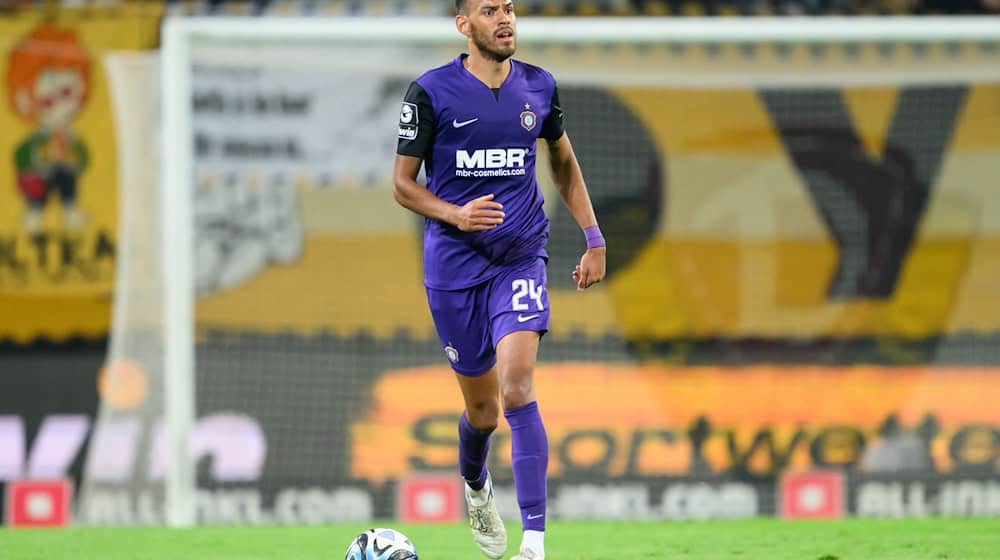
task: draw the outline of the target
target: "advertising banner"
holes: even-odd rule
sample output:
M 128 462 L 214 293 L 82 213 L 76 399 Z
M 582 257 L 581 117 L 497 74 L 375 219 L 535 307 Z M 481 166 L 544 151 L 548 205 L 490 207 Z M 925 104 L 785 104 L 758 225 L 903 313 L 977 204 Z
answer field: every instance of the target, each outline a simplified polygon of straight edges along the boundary
M 1000 191 L 995 183 L 1000 150 L 1000 85 L 967 84 L 946 86 L 692 89 L 563 86 L 560 91 L 570 134 L 610 247 L 608 280 L 599 289 L 578 295 L 568 278 L 584 247 L 583 237 L 543 171 L 538 176 L 552 222 L 549 271 L 554 338 L 578 331 L 597 337 L 612 332 L 632 341 L 690 339 L 807 339 L 869 337 L 920 339 L 945 334 L 996 332 L 1000 293 L 993 288 L 1000 252 Z M 290 330 L 306 335 L 325 331 L 348 335 L 364 330 L 383 338 L 402 329 L 416 337 L 433 336 L 422 285 L 420 221 L 393 202 L 390 187 L 391 159 L 353 158 L 355 150 L 378 155 L 392 150 L 372 129 L 391 130 L 404 84 L 385 78 L 365 115 L 364 134 L 352 134 L 350 144 L 324 144 L 302 137 L 299 141 L 320 150 L 340 150 L 353 161 L 350 174 L 333 169 L 342 158 L 326 158 L 326 171 L 314 169 L 309 150 L 296 148 L 308 174 L 297 181 L 272 152 L 253 162 L 218 161 L 217 114 L 205 116 L 205 185 L 224 183 L 227 173 L 264 194 L 284 184 L 286 201 L 269 205 L 288 213 L 271 232 L 288 248 L 271 259 L 278 265 L 201 299 L 198 316 L 208 325 L 267 332 Z M 302 91 L 297 108 L 324 119 L 316 77 L 289 76 L 280 91 Z M 262 143 L 288 143 L 281 125 L 255 127 Z M 266 106 L 279 87 L 255 82 L 252 90 Z M 230 95 L 212 105 L 218 112 L 241 103 Z M 254 117 L 263 124 L 279 117 Z
M 109 300 L 114 281 L 118 212 L 117 160 L 111 100 L 102 58 L 107 51 L 147 49 L 157 45 L 158 8 L 141 7 L 117 13 L 68 9 L 49 16 L 29 10 L 17 16 L 0 19 L 0 76 L 5 102 L 0 112 L 0 240 L 0 339 L 28 342 L 37 338 L 62 339 L 72 336 L 104 336 L 110 320 Z
M 590 362 L 546 362 L 536 371 L 537 391 L 550 442 L 550 510 L 555 518 L 700 519 L 779 514 L 784 503 L 805 516 L 827 512 L 880 517 L 936 515 L 1000 515 L 1000 426 L 994 404 L 1000 396 L 1000 378 L 994 368 L 786 367 L 696 368 Z M 410 515 L 400 483 L 457 476 L 457 422 L 462 398 L 447 366 L 399 368 L 400 351 L 428 364 L 442 358 L 432 343 L 409 347 L 369 342 L 364 352 L 326 339 L 275 349 L 274 341 L 210 337 L 198 351 L 226 365 L 214 368 L 214 378 L 200 382 L 198 417 L 193 428 L 192 453 L 199 466 L 199 519 L 204 523 L 293 524 L 354 521 Z M 147 397 L 141 371 L 130 372 L 128 385 L 108 386 L 100 349 L 71 356 L 4 357 L 0 413 L 0 483 L 69 477 L 89 491 L 77 497 L 74 522 L 111 525 L 162 522 L 162 495 L 154 489 L 162 482 L 167 458 L 161 421 L 146 430 L 136 418 L 97 419 L 97 398 L 124 409 Z M 489 460 L 504 513 L 516 519 L 507 425 L 502 419 Z M 842 480 L 818 495 L 813 472 L 837 473 Z M 147 489 L 133 492 L 127 481 L 141 480 Z M 333 375 L 323 365 L 350 365 Z
M 542 364 L 536 372 L 536 389 L 550 444 L 550 472 L 555 476 L 580 474 L 599 477 L 711 476 L 726 475 L 748 480 L 772 478 L 788 469 L 845 468 L 866 472 L 1000 473 L 1000 425 L 994 404 L 1000 396 L 1000 377 L 996 369 L 904 368 L 675 368 L 578 363 Z M 462 409 L 461 395 L 448 367 L 431 367 L 387 372 L 375 385 L 370 413 L 352 425 L 352 475 L 376 480 L 394 478 L 416 471 L 451 468 L 458 463 L 457 421 Z M 496 434 L 494 473 L 509 473 L 509 433 L 503 425 Z

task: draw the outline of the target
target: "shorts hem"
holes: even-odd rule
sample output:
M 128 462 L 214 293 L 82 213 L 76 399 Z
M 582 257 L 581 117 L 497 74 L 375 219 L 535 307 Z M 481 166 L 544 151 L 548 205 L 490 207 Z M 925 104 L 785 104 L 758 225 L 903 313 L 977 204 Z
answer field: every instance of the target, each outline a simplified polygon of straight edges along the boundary
M 452 362 L 451 367 L 456 373 L 465 377 L 479 377 L 485 374 L 496 365 L 496 358 L 495 354 L 488 364 L 488 365 L 482 368 L 461 368 Z
M 523 327 L 516 327 L 501 333 L 492 340 L 495 349 L 504 337 L 516 332 L 538 332 L 540 340 L 550 330 L 546 327 L 542 328 L 533 328 L 527 325 Z

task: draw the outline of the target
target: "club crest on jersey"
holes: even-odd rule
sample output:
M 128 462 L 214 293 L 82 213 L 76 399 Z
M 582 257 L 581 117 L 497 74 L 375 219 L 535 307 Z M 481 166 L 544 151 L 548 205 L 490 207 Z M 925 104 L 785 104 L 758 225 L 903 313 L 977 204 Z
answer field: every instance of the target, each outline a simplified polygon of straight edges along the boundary
M 453 363 L 458 363 L 459 359 L 459 355 L 457 349 L 450 345 L 449 345 L 444 348 L 447 358 Z
M 523 128 L 530 132 L 534 129 L 537 123 L 537 119 L 536 114 L 529 110 L 526 110 L 520 114 L 520 123 Z

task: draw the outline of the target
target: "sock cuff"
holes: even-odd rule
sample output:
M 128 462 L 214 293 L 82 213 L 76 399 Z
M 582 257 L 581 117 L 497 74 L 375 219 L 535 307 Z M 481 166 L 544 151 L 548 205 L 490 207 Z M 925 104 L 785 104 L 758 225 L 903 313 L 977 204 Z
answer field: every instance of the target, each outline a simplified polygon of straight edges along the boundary
M 467 431 L 476 431 L 475 429 L 468 420 L 466 411 L 463 411 L 460 417 L 459 423 L 460 429 Z
M 468 420 L 467 414 L 464 410 L 459 421 L 459 428 L 460 432 L 464 432 L 476 438 L 486 438 L 490 436 L 493 430 L 484 430 L 474 427 Z
M 506 410 L 504 414 L 512 428 L 516 426 L 525 425 L 531 423 L 536 419 L 540 417 L 537 401 L 533 401 L 529 403 L 517 408 Z

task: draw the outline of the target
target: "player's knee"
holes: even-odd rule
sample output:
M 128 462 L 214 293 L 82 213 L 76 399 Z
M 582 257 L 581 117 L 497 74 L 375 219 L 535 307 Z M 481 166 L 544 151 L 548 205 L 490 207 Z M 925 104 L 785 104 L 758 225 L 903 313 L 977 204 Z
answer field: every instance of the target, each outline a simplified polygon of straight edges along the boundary
M 504 410 L 513 410 L 524 406 L 534 401 L 533 391 L 527 390 L 522 391 L 513 391 L 504 395 Z
M 501 390 L 504 409 L 509 410 L 523 406 L 535 400 L 532 378 L 530 371 L 525 372 L 509 372 L 509 374 L 504 376 L 504 380 L 501 386 Z
M 499 403 L 495 401 L 490 402 L 485 401 L 475 403 L 467 407 L 466 414 L 470 424 L 475 428 L 484 432 L 492 432 L 497 428 L 499 419 Z

